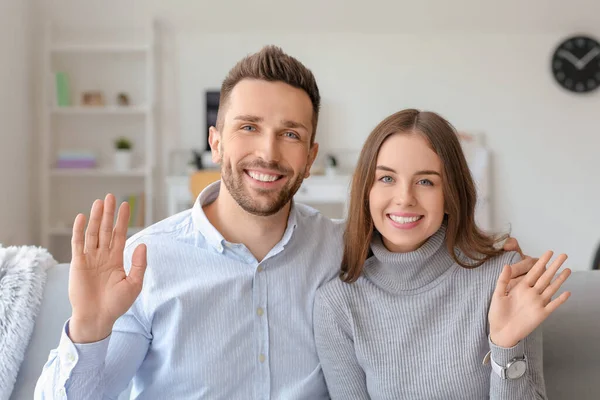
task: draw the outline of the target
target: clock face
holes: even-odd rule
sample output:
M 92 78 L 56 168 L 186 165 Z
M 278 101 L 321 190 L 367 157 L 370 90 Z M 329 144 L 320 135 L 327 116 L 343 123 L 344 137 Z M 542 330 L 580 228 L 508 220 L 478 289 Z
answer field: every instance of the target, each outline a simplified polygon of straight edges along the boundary
M 507 371 L 507 377 L 511 379 L 517 379 L 524 375 L 525 371 L 526 373 L 527 366 L 526 362 L 522 360 L 520 360 L 511 364 Z
M 600 43 L 594 39 L 584 36 L 575 36 L 565 40 L 558 46 L 553 55 L 551 62 L 552 73 L 557 82 L 564 88 L 575 93 L 583 93 L 592 91 L 596 89 L 600 86 Z

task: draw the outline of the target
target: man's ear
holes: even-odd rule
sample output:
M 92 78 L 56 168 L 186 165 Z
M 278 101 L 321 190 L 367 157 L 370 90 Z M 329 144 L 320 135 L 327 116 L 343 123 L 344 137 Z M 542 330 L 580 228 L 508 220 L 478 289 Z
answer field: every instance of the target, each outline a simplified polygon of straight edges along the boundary
M 309 177 L 310 176 L 310 172 L 312 165 L 317 157 L 319 145 L 315 142 L 311 147 L 309 151 L 308 162 L 307 169 L 306 167 L 305 179 Z
M 215 127 L 211 126 L 209 129 L 209 137 L 208 141 L 211 148 L 212 161 L 217 164 L 221 162 L 221 150 L 222 146 L 221 141 L 221 134 Z

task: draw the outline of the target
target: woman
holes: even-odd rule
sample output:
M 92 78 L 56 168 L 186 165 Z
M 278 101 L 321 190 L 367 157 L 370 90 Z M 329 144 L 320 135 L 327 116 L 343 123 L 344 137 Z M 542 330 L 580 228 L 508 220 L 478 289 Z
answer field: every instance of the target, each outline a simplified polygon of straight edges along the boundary
M 367 139 L 360 156 L 352 184 L 349 214 L 344 240 L 344 255 L 340 277 L 323 286 L 317 294 L 315 305 L 315 331 L 317 348 L 332 399 L 541 399 L 546 398 L 543 375 L 541 331 L 536 329 L 546 317 L 569 297 L 568 291 L 551 302 L 552 297 L 571 273 L 567 268 L 552 282 L 554 276 L 567 257 L 562 254 L 545 270 L 553 253 L 544 254 L 526 276 L 509 290 L 510 266 L 521 259 L 518 253 L 501 251 L 496 245 L 505 237 L 492 237 L 479 230 L 474 221 L 476 197 L 474 184 L 455 131 L 449 123 L 435 113 L 406 110 L 392 115 L 380 123 Z

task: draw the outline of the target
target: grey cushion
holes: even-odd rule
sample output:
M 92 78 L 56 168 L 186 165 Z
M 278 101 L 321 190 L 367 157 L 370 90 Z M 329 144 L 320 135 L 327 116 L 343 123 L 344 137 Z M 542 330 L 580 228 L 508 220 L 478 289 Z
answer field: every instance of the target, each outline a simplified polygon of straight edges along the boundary
M 600 271 L 574 271 L 559 293 L 567 290 L 572 292 L 571 296 L 568 301 L 552 314 L 543 324 L 544 338 L 544 369 L 548 398 L 552 400 L 600 400 Z

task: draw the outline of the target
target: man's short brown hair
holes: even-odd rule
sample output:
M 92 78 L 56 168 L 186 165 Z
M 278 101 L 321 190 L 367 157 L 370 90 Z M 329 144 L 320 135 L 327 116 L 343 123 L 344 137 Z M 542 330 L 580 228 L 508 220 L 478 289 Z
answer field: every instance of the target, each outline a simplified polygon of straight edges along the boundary
M 313 107 L 313 116 L 312 120 L 313 128 L 310 144 L 314 144 L 320 106 L 320 96 L 318 87 L 313 73 L 299 61 L 285 53 L 281 48 L 272 45 L 263 47 L 259 52 L 249 55 L 237 63 L 229 72 L 222 84 L 220 94 L 220 102 L 217 120 L 217 128 L 221 131 L 223 124 L 223 110 L 235 85 L 244 79 L 255 79 L 273 82 L 282 82 L 306 92 L 311 100 Z

